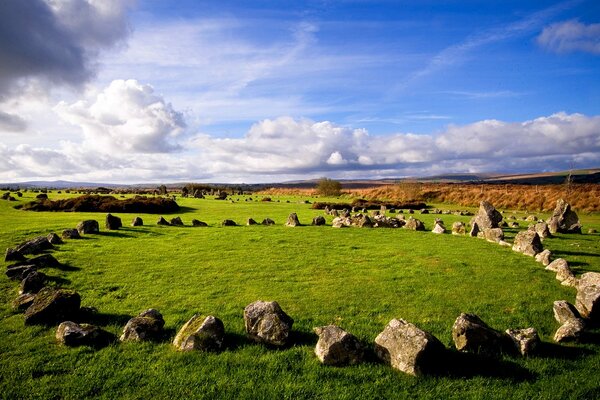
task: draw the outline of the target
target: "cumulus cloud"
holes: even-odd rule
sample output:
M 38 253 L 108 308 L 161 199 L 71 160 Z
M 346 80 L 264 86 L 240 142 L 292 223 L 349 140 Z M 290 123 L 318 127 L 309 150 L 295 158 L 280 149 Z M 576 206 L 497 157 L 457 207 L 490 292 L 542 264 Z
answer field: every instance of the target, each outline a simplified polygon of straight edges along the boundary
M 112 0 L 4 0 L 0 2 L 0 90 L 0 97 L 5 96 L 25 80 L 34 78 L 53 84 L 79 85 L 94 75 L 96 58 L 101 50 L 114 46 L 126 37 L 129 31 L 126 15 L 128 1 Z
M 562 22 L 553 24 L 544 28 L 542 32 L 537 38 L 538 44 L 550 51 L 558 53 L 579 52 L 586 52 L 594 54 L 600 54 L 600 23 L 589 24 L 585 24 L 575 20 Z
M 0 110 L 0 131 L 17 132 L 21 132 L 25 130 L 27 126 L 26 121 L 18 115 L 7 113 Z
M 176 151 L 180 149 L 179 145 L 173 141 L 184 131 L 185 122 L 182 114 L 174 110 L 170 103 L 165 102 L 162 96 L 155 94 L 152 86 L 140 83 L 135 80 L 116 80 L 90 100 L 81 100 L 70 105 L 65 102 L 61 102 L 54 108 L 58 115 L 64 120 L 82 129 L 85 139 L 83 144 L 87 148 L 106 153 L 160 153 Z

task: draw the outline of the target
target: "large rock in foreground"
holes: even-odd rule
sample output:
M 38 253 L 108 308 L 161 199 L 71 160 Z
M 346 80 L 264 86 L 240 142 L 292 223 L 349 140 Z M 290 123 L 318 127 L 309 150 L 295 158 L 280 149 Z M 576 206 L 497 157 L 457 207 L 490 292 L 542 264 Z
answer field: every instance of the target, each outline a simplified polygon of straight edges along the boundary
M 180 351 L 190 351 L 194 350 L 207 351 L 217 351 L 222 350 L 224 342 L 225 332 L 223 322 L 219 319 L 213 316 L 208 316 L 204 318 L 196 314 L 179 330 L 172 344 Z
M 244 319 L 246 331 L 250 338 L 256 341 L 277 346 L 283 346 L 288 342 L 292 326 L 294 321 L 281 308 L 277 302 L 256 301 L 247 306 L 244 310 Z
M 576 300 L 576 307 L 582 317 L 590 319 L 595 323 L 600 322 L 600 273 L 592 272 L 588 272 L 583 274 L 582 274 L 578 282 Z
M 359 341 L 355 336 L 339 327 L 334 325 L 327 325 L 329 326 L 318 327 L 313 330 L 320 337 L 315 348 L 315 353 L 322 364 L 340 366 L 344 365 L 350 365 L 360 363 L 364 357 L 364 351 L 363 347 Z
M 505 337 L 502 333 L 491 328 L 477 316 L 473 314 L 462 313 L 456 320 L 452 328 L 452 336 L 457 350 L 462 351 L 466 351 L 475 353 L 496 354 L 500 353 L 506 349 L 507 342 Z
M 72 290 L 60 289 L 55 289 L 46 287 L 39 291 L 30 307 L 25 312 L 25 324 L 45 324 L 49 325 L 72 319 L 79 312 L 81 300 L 80 295 Z
M 119 340 L 122 341 L 138 341 L 157 340 L 163 335 L 163 328 L 165 323 L 161 313 L 154 309 L 148 309 L 137 316 L 129 320 L 125 326 L 122 334 Z
M 60 324 L 57 329 L 56 336 L 57 341 L 62 344 L 71 347 L 84 346 L 88 346 L 96 348 L 104 347 L 114 342 L 117 339 L 115 335 L 96 326 L 88 324 L 80 324 L 70 321 L 65 321 Z
M 543 247 L 539 235 L 534 231 L 530 231 L 529 230 L 520 232 L 515 236 L 514 243 L 512 249 L 523 254 L 534 257 L 537 254 L 543 251 Z
M 418 376 L 426 373 L 433 368 L 443 355 L 445 349 L 443 345 L 439 340 L 429 333 L 404 320 L 392 319 L 381 333 L 375 338 L 375 352 L 380 359 L 389 364 L 394 368 L 411 375 Z
M 581 233 L 581 225 L 577 214 L 573 211 L 568 203 L 562 199 L 559 199 L 551 217 L 547 221 L 550 233 L 554 233 L 558 232 L 563 233 Z

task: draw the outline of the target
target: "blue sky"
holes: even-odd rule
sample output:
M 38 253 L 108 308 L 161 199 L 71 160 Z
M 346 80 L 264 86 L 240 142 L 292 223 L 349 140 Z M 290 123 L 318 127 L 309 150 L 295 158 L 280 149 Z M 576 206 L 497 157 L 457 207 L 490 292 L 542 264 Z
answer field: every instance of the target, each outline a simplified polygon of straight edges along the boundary
M 121 182 L 204 181 L 265 182 L 328 176 L 338 178 L 375 178 L 470 172 L 531 172 L 600 166 L 600 3 L 596 1 L 251 1 L 192 1 L 140 0 L 136 2 L 75 0 L 17 2 L 9 0 L 0 5 L 5 24 L 0 30 L 0 149 L 0 181 L 35 179 L 99 180 Z M 48 37 L 46 44 L 31 38 Z

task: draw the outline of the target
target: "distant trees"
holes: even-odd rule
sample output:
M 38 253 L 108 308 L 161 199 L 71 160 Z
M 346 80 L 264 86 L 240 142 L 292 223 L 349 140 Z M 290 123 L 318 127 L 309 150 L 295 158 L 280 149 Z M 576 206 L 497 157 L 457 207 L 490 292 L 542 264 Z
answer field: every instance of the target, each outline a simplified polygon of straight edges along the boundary
M 319 195 L 328 196 L 339 196 L 341 193 L 342 184 L 338 181 L 326 178 L 320 178 L 317 184 L 316 190 Z

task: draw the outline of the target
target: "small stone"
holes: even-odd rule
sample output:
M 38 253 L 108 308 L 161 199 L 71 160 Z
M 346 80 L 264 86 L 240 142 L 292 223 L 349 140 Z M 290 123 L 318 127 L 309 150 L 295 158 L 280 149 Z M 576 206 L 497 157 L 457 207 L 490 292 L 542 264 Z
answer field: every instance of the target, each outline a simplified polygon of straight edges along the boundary
M 122 223 L 121 218 L 114 216 L 110 213 L 106 215 L 105 221 L 105 225 L 106 229 L 111 230 L 116 230 L 122 227 Z
M 404 227 L 407 229 L 418 231 L 424 231 L 425 229 L 423 222 L 417 219 L 413 218 L 409 218 Z
M 201 317 L 196 313 L 180 330 L 175 337 L 173 344 L 178 350 L 183 351 L 199 350 L 202 351 L 217 351 L 222 350 L 224 342 L 225 332 L 223 322 L 219 319 L 213 316 Z
M 473 314 L 468 314 L 462 313 L 456 320 L 452 328 L 452 336 L 457 350 L 477 353 L 496 354 L 500 353 L 505 347 L 505 337 L 499 332 L 491 328 L 477 316 Z
M 125 326 L 122 334 L 119 340 L 122 341 L 143 341 L 159 339 L 162 334 L 163 334 L 164 320 L 160 312 L 154 309 L 150 309 L 141 313 L 136 317 L 129 320 Z
M 248 218 L 247 221 L 246 225 L 251 226 L 253 225 L 257 225 L 258 223 L 252 218 Z
M 571 304 L 564 300 L 560 300 L 553 303 L 553 313 L 555 318 L 561 325 L 565 323 L 570 320 L 577 319 L 581 319 L 580 315 L 576 308 Z
M 537 254 L 543 251 L 543 247 L 540 239 L 537 233 L 533 231 L 521 231 L 516 235 L 512 249 L 523 254 L 534 257 Z
M 542 265 L 547 266 L 551 263 L 551 251 L 548 249 L 546 249 L 541 252 L 535 255 L 535 260 L 536 262 L 540 262 Z
M 267 218 L 263 219 L 263 220 L 261 224 L 267 226 L 275 225 L 275 223 L 272 219 L 268 218 Z
M 12 305 L 13 309 L 17 310 L 18 311 L 24 311 L 28 308 L 30 307 L 34 300 L 36 295 L 32 293 L 21 293 L 14 301 L 13 299 Z
M 315 226 L 321 226 L 326 224 L 326 221 L 324 217 L 322 216 L 315 216 L 312 221 L 312 225 Z
M 168 226 L 171 224 L 162 216 L 158 219 L 157 224 L 157 225 Z
M 61 235 L 63 239 L 80 239 L 81 237 L 78 230 L 74 228 L 70 228 L 70 229 L 64 229 Z
M 26 260 L 25 256 L 15 248 L 8 248 L 6 249 L 5 258 L 5 262 L 9 262 L 14 261 L 21 262 Z
M 277 302 L 256 301 L 247 306 L 244 310 L 244 319 L 246 331 L 251 339 L 260 342 L 277 346 L 282 346 L 287 344 L 291 330 L 294 321 L 283 311 Z
M 48 240 L 47 236 L 38 236 L 23 243 L 17 246 L 16 250 L 22 255 L 31 254 L 38 254 L 44 252 L 44 251 L 53 249 L 54 247 Z
M 438 234 L 442 234 L 446 232 L 445 227 L 441 224 L 436 223 L 433 229 L 432 228 L 432 233 Z
M 30 307 L 25 312 L 25 325 L 38 324 L 51 324 L 61 322 L 69 319 L 78 313 L 80 306 L 81 299 L 79 294 L 71 290 L 61 289 L 56 289 L 45 287 L 39 291 Z
M 493 243 L 497 243 L 504 240 L 504 234 L 501 228 L 487 228 L 483 230 L 484 238 L 488 241 Z
M 80 222 L 79 222 L 76 228 L 80 234 L 80 235 L 87 234 L 94 234 L 99 233 L 99 225 L 97 221 L 93 220 L 85 220 Z
M 588 277 L 584 276 L 591 273 L 582 274 L 582 279 L 579 280 L 579 284 L 577 288 L 576 303 L 576 307 L 582 317 L 595 321 L 600 320 L 600 285 L 591 284 Z
M 192 219 L 192 226 L 195 227 L 207 227 L 208 225 L 208 224 L 202 221 L 200 221 L 196 219 Z
M 580 319 L 571 319 L 559 327 L 554 336 L 554 341 L 558 343 L 574 341 L 578 341 L 580 339 L 585 328 L 585 323 Z
M 452 226 L 452 234 L 455 235 L 462 235 L 466 234 L 466 227 L 464 223 L 459 221 L 455 221 Z
M 143 226 L 143 219 L 140 217 L 138 216 L 134 218 L 131 223 L 131 226 Z
M 56 233 L 52 232 L 47 235 L 47 241 L 53 245 L 63 244 L 62 243 L 64 242 L 62 240 Z
M 116 340 L 116 336 L 96 326 L 88 324 L 80 324 L 70 321 L 65 321 L 60 324 L 57 329 L 56 336 L 57 341 L 62 344 L 69 347 L 86 346 L 97 348 L 104 347 L 112 343 Z
M 298 217 L 296 213 L 290 213 L 286 222 L 285 226 L 292 227 L 301 226 Z
M 26 275 L 20 284 L 19 294 L 29 293 L 36 294 L 44 287 L 47 277 L 44 273 L 36 271 L 32 271 L 32 272 Z
M 220 224 L 225 227 L 226 226 L 237 226 L 237 225 L 233 220 L 227 219 Z
M 537 332 L 536 328 L 527 328 L 525 329 L 509 329 L 505 332 L 507 336 L 511 339 L 514 344 L 517 351 L 523 356 L 528 356 L 534 353 L 536 349 L 540 346 L 541 341 Z
M 322 364 L 327 365 L 333 365 L 337 366 L 358 364 L 364 359 L 364 351 L 363 347 L 359 341 L 355 336 L 339 327 L 334 325 L 327 325 L 329 326 L 318 327 L 313 330 L 320 337 L 315 348 L 315 354 Z
M 183 226 L 184 224 L 180 217 L 175 217 L 170 220 L 170 225 L 175 226 Z

